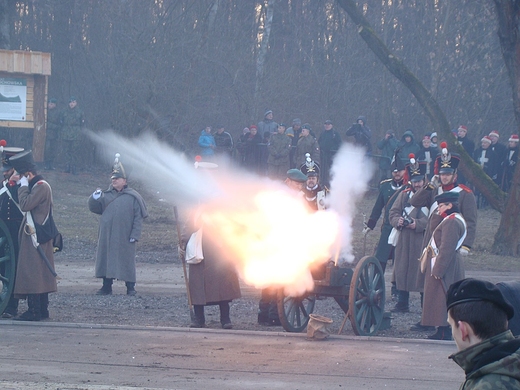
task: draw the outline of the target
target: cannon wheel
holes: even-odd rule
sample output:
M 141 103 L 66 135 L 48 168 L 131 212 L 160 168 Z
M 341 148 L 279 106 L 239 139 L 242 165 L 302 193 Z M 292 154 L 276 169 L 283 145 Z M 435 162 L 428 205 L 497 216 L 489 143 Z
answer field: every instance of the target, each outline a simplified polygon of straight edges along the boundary
M 283 289 L 279 289 L 278 293 L 277 306 L 280 321 L 284 329 L 288 332 L 302 332 L 307 326 L 310 316 L 314 309 L 316 298 L 313 293 L 296 297 L 285 296 Z
M 384 273 L 379 261 L 374 257 L 370 257 L 366 256 L 360 260 L 355 269 L 350 286 L 349 299 L 349 316 L 355 335 L 368 336 L 375 334 L 381 325 L 383 318 L 385 303 L 385 288 Z
M 5 310 L 14 287 L 15 275 L 16 270 L 15 249 L 8 229 L 4 222 L 0 220 L 0 315 Z

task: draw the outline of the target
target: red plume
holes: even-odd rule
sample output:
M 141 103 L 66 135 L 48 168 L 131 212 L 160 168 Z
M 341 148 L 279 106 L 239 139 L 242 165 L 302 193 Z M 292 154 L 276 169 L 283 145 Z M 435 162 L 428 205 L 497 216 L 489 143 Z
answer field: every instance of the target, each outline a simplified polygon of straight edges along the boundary
M 3 139 L 1 140 L 0 141 L 0 146 L 1 146 L 5 147 L 7 144 L 7 142 Z
M 195 156 L 195 161 L 198 162 L 202 161 L 202 157 L 200 155 L 196 155 L 198 156 Z
M 444 141 L 440 144 L 441 148 L 447 148 L 447 142 Z
M 415 156 L 414 153 L 410 153 L 408 157 L 411 159 L 416 157 Z

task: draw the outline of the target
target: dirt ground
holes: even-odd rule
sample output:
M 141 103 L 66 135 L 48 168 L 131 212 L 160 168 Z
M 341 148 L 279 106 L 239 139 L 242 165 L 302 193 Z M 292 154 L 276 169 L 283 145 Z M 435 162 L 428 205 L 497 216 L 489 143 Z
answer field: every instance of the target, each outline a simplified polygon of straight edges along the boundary
M 65 249 L 55 257 L 56 269 L 60 277 L 58 293 L 50 295 L 50 321 L 76 323 L 119 324 L 168 327 L 173 326 L 185 327 L 190 323 L 182 268 L 176 253 L 177 241 L 176 222 L 173 216 L 173 206 L 162 201 L 160 195 L 139 187 L 138 183 L 129 183 L 144 195 L 148 205 L 150 216 L 145 222 L 142 237 L 138 245 L 137 266 L 137 297 L 126 297 L 124 283 L 115 281 L 113 296 L 98 296 L 94 293 L 101 285 L 100 280 L 94 278 L 94 261 L 99 217 L 89 212 L 87 206 L 88 196 L 98 187 L 105 188 L 109 185 L 108 172 L 92 171 L 75 176 L 56 171 L 42 172 L 53 189 L 55 219 L 64 237 Z M 479 210 L 479 220 L 476 244 L 472 253 L 466 260 L 467 275 L 483 277 L 493 281 L 520 280 L 518 269 L 518 259 L 490 255 L 489 250 L 500 216 L 495 210 Z M 259 290 L 242 285 L 242 298 L 234 301 L 231 307 L 231 317 L 235 329 L 281 331 L 282 327 L 267 327 L 258 325 L 256 319 L 259 295 Z M 411 293 L 410 313 L 392 314 L 391 327 L 377 333 L 383 337 L 424 338 L 429 334 L 410 331 L 409 327 L 420 320 L 420 301 L 418 293 Z M 363 213 L 369 215 L 377 193 L 371 190 L 359 205 L 359 215 L 354 222 L 354 249 L 358 258 L 362 257 L 364 247 L 366 256 L 372 253 L 379 237 L 379 223 L 374 231 L 369 233 L 365 244 L 361 233 Z M 331 297 L 317 300 L 314 312 L 333 319 L 331 331 L 337 333 L 346 315 Z M 209 327 L 220 328 L 218 307 L 207 307 L 206 318 Z M 385 274 L 387 282 L 387 296 L 386 309 L 390 310 L 395 304 L 390 295 L 390 281 L 392 266 L 388 266 Z M 347 320 L 342 334 L 353 334 L 351 325 Z M 21 302 L 21 310 L 25 309 L 25 302 Z

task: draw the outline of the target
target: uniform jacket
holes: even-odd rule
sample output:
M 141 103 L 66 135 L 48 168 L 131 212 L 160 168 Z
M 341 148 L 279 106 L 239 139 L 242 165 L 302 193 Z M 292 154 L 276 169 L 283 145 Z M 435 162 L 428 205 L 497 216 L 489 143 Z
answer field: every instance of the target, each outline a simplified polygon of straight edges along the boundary
M 61 112 L 56 108 L 51 109 L 47 109 L 46 135 L 46 139 L 53 140 L 57 139 L 60 135 L 61 123 L 62 119 L 61 116 Z
M 514 148 L 507 150 L 506 156 L 501 165 L 501 169 L 503 177 L 502 178 L 502 189 L 507 192 L 510 188 L 513 177 L 518 160 L 520 149 L 518 145 Z
M 520 339 L 515 338 L 509 330 L 454 354 L 449 357 L 463 369 L 466 375 L 465 381 L 460 388 L 462 390 L 479 390 L 496 389 L 511 390 L 520 388 Z
M 435 263 L 432 270 L 431 263 L 427 264 L 425 275 L 424 295 L 422 319 L 421 324 L 427 326 L 447 326 L 447 316 L 446 293 L 450 285 L 457 281 L 464 279 L 465 275 L 462 259 L 457 249 L 457 245 L 466 230 L 463 223 L 455 217 L 455 212 L 443 218 L 433 236 L 438 249 L 438 253 L 435 258 Z M 435 277 L 441 277 L 437 280 Z
M 299 169 L 300 166 L 306 162 L 305 154 L 309 153 L 312 160 L 319 163 L 319 145 L 317 141 L 314 137 L 309 134 L 308 136 L 299 138 L 296 148 L 295 158 L 294 163 L 295 161 L 295 166 Z
M 384 263 L 389 259 L 393 249 L 392 245 L 388 244 L 388 238 L 392 229 L 389 219 L 389 212 L 397 197 L 400 191 L 404 189 L 402 185 L 396 184 L 391 178 L 380 182 L 380 188 L 378 197 L 374 205 L 370 216 L 367 225 L 370 229 L 374 229 L 381 214 L 384 210 L 383 217 L 383 221 L 381 227 L 381 234 L 376 251 L 375 256 L 379 261 Z
M 422 243 L 423 237 L 428 221 L 428 211 L 423 208 L 416 208 L 410 205 L 410 199 L 414 194 L 409 187 L 398 195 L 389 212 L 389 219 L 392 227 L 397 228 L 399 218 L 403 216 L 403 209 L 407 212 L 409 217 L 415 220 L 416 229 L 402 228 L 395 249 L 394 274 L 397 290 L 423 292 L 423 285 L 417 282 L 417 274 L 419 271 L 419 258 L 422 252 Z
M 466 136 L 462 138 L 457 136 L 457 140 L 456 142 L 460 144 L 465 150 L 468 154 L 470 156 L 472 156 L 475 149 L 475 145 L 473 141 L 471 140 Z
M 85 121 L 83 111 L 77 106 L 72 109 L 67 107 L 63 112 L 61 116 L 62 127 L 61 128 L 61 138 L 64 140 L 71 141 L 75 140 L 79 137 L 80 133 Z
M 291 138 L 284 134 L 275 133 L 271 136 L 270 141 L 268 145 L 268 153 L 267 163 L 271 165 L 286 166 L 289 170 L 289 156 L 291 149 Z
M 473 155 L 473 159 L 476 163 L 480 165 L 484 172 L 495 181 L 496 181 L 498 173 L 499 164 L 500 164 L 496 155 L 490 147 L 486 149 L 479 147 L 474 151 Z
M 31 236 L 25 233 L 26 217 L 23 218 L 19 233 L 19 242 L 20 248 L 18 256 L 18 260 L 14 293 L 16 298 L 23 298 L 28 294 L 35 294 L 48 293 L 57 291 L 56 279 L 47 267 L 37 250 L 33 245 Z M 18 190 L 18 197 L 21 210 L 25 212 L 31 211 L 33 219 L 35 223 L 42 224 L 49 213 L 52 205 L 52 196 L 51 187 L 44 181 L 42 176 L 38 175 L 29 181 L 29 186 L 21 186 Z M 53 245 L 51 241 L 40 245 L 53 268 L 54 266 Z
M 136 282 L 135 265 L 136 243 L 131 243 L 129 238 L 140 239 L 143 219 L 148 216 L 147 209 L 143 199 L 139 193 L 128 187 L 118 192 L 110 186 L 96 201 L 91 194 L 88 200 L 89 211 L 101 215 L 99 226 L 95 271 L 95 276 L 99 278 L 103 277 L 119 279 L 128 282 Z
M 189 288 L 192 304 L 197 305 L 205 305 L 214 304 L 224 301 L 230 301 L 241 297 L 239 282 L 237 273 L 234 265 L 219 256 L 217 250 L 219 242 L 218 237 L 211 237 L 203 228 L 202 244 L 202 248 L 204 259 L 198 264 L 189 264 Z M 184 225 L 182 237 L 185 245 L 192 233 L 199 228 L 193 221 L 191 217 L 189 222 Z
M 203 129 L 200 136 L 199 135 L 198 145 L 200 146 L 201 150 L 201 155 L 204 156 L 210 156 L 214 155 L 214 151 L 212 147 L 216 146 L 214 137 L 213 135 L 208 133 Z
M 12 238 L 15 250 L 16 256 L 18 255 L 19 245 L 18 240 L 18 236 L 21 224 L 24 217 L 17 205 L 18 201 L 18 190 L 20 186 L 13 182 L 4 182 L 6 189 L 11 194 L 11 198 L 6 192 L 0 195 L 0 218 L 6 225 Z

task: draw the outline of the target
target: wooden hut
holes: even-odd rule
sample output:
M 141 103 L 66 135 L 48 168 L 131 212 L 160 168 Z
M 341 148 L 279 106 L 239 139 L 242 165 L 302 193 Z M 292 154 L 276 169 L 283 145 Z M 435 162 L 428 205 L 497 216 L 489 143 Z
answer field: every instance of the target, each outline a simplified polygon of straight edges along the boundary
M 43 162 L 45 144 L 46 130 L 45 126 L 47 101 L 48 78 L 51 74 L 51 54 L 42 52 L 11 50 L 0 50 L 0 126 L 15 129 L 33 129 L 32 145 L 33 155 L 35 162 Z

